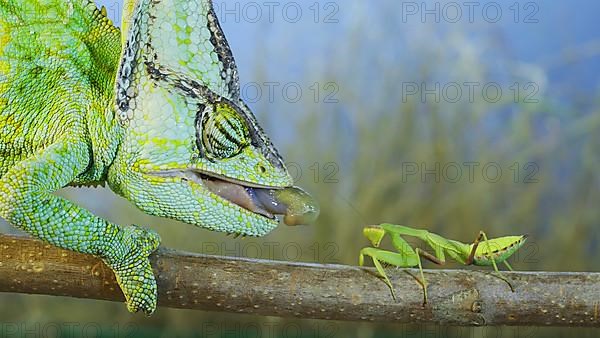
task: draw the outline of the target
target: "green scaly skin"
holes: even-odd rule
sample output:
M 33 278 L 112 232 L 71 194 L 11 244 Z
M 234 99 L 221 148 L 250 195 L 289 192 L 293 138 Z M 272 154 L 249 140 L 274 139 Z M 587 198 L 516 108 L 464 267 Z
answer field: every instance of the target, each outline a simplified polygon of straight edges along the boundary
M 171 218 L 212 230 L 251 236 L 263 236 L 277 226 L 278 221 L 272 214 L 287 214 L 291 220 L 290 225 L 310 222 L 318 215 L 318 207 L 309 195 L 295 188 L 282 160 L 248 108 L 240 99 L 238 72 L 209 0 L 126 0 L 122 34 L 90 0 L 0 0 L 0 216 L 29 233 L 59 247 L 100 257 L 113 269 L 124 294 L 130 311 L 150 314 L 156 309 L 157 287 L 148 257 L 159 246 L 160 238 L 154 231 L 134 225 L 122 226 L 104 220 L 53 193 L 67 185 L 93 185 L 105 183 L 148 214 Z M 254 193 L 269 192 L 272 207 L 256 208 Z

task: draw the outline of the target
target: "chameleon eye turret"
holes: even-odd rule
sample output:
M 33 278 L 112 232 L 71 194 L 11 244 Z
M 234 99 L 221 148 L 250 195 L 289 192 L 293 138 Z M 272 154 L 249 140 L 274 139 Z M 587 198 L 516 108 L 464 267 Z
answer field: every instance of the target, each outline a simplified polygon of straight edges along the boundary
M 217 104 L 206 107 L 199 119 L 202 122 L 196 124 L 197 137 L 199 138 L 198 144 L 201 151 L 201 155 L 213 160 L 227 159 L 239 154 L 244 148 L 249 145 L 249 133 L 248 128 L 244 120 L 237 114 L 233 108 L 226 103 L 217 103 Z

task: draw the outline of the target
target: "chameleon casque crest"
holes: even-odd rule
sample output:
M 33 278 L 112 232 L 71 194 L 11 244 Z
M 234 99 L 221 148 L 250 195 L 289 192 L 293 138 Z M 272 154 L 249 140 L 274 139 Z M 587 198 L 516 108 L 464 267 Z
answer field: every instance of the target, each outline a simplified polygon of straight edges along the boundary
M 56 246 L 101 257 L 113 270 L 126 298 L 129 311 L 151 313 L 156 309 L 157 287 L 148 257 L 159 245 L 161 239 L 154 231 L 140 226 L 113 224 L 52 193 L 68 185 L 92 185 L 108 183 L 112 190 L 126 198 L 146 213 L 178 220 L 212 230 L 251 236 L 264 236 L 278 225 L 277 215 L 283 215 L 287 225 L 311 223 L 318 216 L 318 206 L 309 194 L 295 187 L 282 159 L 246 104 L 241 100 L 238 72 L 231 52 L 209 0 L 125 0 L 121 33 L 90 0 L 0 0 L 0 215 L 14 225 Z

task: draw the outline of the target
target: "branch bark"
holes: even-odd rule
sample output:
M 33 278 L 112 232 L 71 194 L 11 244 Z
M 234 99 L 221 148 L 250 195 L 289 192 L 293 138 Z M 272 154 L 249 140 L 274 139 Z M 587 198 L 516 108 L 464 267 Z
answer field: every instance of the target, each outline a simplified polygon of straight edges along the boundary
M 161 248 L 151 258 L 159 288 L 159 306 L 275 316 L 354 321 L 381 321 L 399 323 L 427 323 L 461 325 L 517 325 L 600 326 L 600 273 L 524 272 L 506 272 L 517 290 L 513 293 L 506 284 L 488 271 L 458 270 L 425 270 L 425 276 L 428 282 L 429 303 L 423 307 L 421 288 L 413 276 L 417 276 L 417 271 L 412 269 L 390 269 L 389 276 L 396 289 L 398 299 L 394 301 L 387 286 L 375 276 L 373 269 L 350 266 L 313 264 L 198 255 Z M 125 301 L 110 269 L 94 257 L 62 250 L 34 239 L 0 235 L 0 292 L 54 295 L 114 301 Z

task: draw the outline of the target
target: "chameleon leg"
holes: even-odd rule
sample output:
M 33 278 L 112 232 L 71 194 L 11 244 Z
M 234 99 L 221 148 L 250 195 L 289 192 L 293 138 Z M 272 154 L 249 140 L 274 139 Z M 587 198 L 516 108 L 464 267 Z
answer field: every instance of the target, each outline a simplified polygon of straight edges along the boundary
M 87 169 L 90 156 L 88 146 L 75 138 L 56 142 L 15 165 L 0 178 L 0 215 L 14 225 L 41 239 L 59 247 L 83 253 L 91 254 L 101 257 L 114 271 L 127 301 L 128 309 L 133 312 L 141 310 L 150 315 L 156 308 L 157 291 L 155 279 L 147 256 L 158 247 L 160 239 L 155 232 L 134 226 L 121 227 L 97 217 L 69 201 L 54 195 L 53 192 L 68 184 Z
M 111 249 L 105 251 L 104 255 L 104 261 L 112 268 L 115 273 L 116 278 L 126 298 L 127 307 L 130 312 L 137 312 L 141 310 L 148 315 L 152 314 L 156 308 L 157 300 L 157 286 L 148 256 L 157 249 L 160 243 L 160 238 L 158 234 L 152 230 L 134 225 L 124 226 L 120 228 L 113 242 L 117 245 Z
M 511 282 L 500 272 L 498 268 L 495 260 L 492 255 L 492 249 L 490 245 L 487 237 L 485 233 L 486 232 L 480 231 L 480 234 L 483 238 L 487 245 L 487 249 L 488 253 L 496 274 L 496 276 L 506 282 L 509 286 L 512 292 L 514 292 L 515 291 L 513 286 Z

